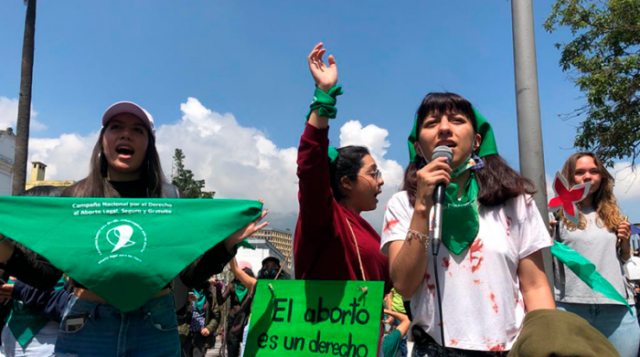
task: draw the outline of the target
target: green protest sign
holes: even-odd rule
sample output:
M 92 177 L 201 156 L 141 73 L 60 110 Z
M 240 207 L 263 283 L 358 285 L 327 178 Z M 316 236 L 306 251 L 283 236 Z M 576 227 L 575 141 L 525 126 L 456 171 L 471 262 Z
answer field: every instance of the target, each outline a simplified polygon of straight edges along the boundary
M 247 357 L 260 357 L 275 356 L 280 357 L 321 355 L 347 357 L 376 357 L 380 333 L 384 283 L 377 281 L 318 281 L 288 280 L 274 281 L 258 280 L 245 351 Z

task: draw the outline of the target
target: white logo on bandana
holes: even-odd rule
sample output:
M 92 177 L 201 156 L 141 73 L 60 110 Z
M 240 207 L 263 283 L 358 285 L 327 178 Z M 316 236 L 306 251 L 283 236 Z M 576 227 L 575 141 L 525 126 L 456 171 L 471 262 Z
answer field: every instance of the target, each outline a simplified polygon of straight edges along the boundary
M 100 264 L 110 259 L 123 258 L 129 258 L 141 262 L 141 259 L 134 254 L 142 253 L 146 250 L 147 242 L 147 237 L 146 233 L 138 223 L 125 219 L 109 221 L 99 229 L 95 237 L 95 246 L 97 251 L 100 256 L 105 256 L 97 263 Z
M 129 225 L 124 224 L 111 229 L 107 232 L 106 237 L 107 241 L 115 247 L 111 252 L 115 252 L 122 248 L 131 246 L 135 245 L 135 241 L 131 241 L 131 237 L 133 234 L 133 228 Z

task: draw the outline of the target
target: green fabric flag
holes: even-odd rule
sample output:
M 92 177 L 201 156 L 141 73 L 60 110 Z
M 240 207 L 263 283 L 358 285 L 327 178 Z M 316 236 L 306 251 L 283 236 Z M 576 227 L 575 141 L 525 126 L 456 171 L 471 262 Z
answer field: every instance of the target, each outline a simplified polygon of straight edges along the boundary
M 482 139 L 481 144 L 477 152 L 478 157 L 482 157 L 498 153 L 497 145 L 493 130 L 489 122 L 473 107 L 474 112 L 476 116 L 477 128 L 475 128 L 477 133 L 481 135 Z M 408 146 L 410 162 L 414 162 L 416 157 L 414 145 L 417 139 L 417 127 L 418 119 L 416 115 L 414 119 L 414 124 L 408 139 Z
M 459 186 L 453 182 L 445 189 L 445 196 L 444 209 L 442 215 L 442 241 L 449 251 L 456 255 L 460 255 L 475 239 L 479 231 L 479 220 L 477 196 L 478 196 L 478 186 L 475 178 L 475 174 L 472 172 L 470 177 L 466 184 L 461 198 L 458 201 L 458 196 Z
M 50 320 L 41 314 L 25 307 L 22 301 L 13 300 L 11 311 L 7 323 L 12 334 L 18 343 L 24 348 Z M 54 290 L 61 290 L 64 286 L 64 277 L 61 277 L 59 281 L 55 284 Z M 12 285 L 16 282 L 9 280 L 7 284 Z
M 262 202 L 242 200 L 79 198 L 21 197 L 0 196 L 0 233 L 22 244 L 46 258 L 60 270 L 117 308 L 125 312 L 138 308 L 154 296 L 185 268 L 205 252 L 260 216 L 262 209 Z
M 202 294 L 197 291 L 198 290 L 193 289 L 192 291 L 196 297 L 197 301 L 195 303 L 197 309 L 201 311 L 202 311 L 206 302 L 205 297 L 206 297 L 204 293 Z
M 615 300 L 624 304 L 633 316 L 632 310 L 625 299 L 619 293 L 601 274 L 596 271 L 596 266 L 582 255 L 570 247 L 555 240 L 555 244 L 551 248 L 552 255 L 562 262 L 586 284 L 595 291 L 600 293 L 606 297 Z
M 486 118 L 479 113 L 475 107 L 472 107 L 476 116 L 477 124 L 477 133 L 481 135 L 482 138 L 480 147 L 478 149 L 478 157 L 483 157 L 494 154 L 498 154 L 497 145 L 493 130 L 490 124 Z
M 14 299 L 11 311 L 7 323 L 12 334 L 21 347 L 25 347 L 50 320 L 46 317 L 38 313 L 36 313 L 25 307 L 21 301 L 15 301 Z

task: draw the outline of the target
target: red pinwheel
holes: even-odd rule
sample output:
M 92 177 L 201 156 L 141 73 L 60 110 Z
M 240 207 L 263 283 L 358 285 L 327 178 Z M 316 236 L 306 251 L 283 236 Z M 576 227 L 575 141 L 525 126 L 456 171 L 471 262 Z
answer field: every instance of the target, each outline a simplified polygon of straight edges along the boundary
M 590 190 L 591 182 L 586 182 L 582 184 L 576 185 L 572 188 L 569 188 L 569 185 L 566 179 L 557 171 L 553 186 L 556 196 L 550 200 L 548 206 L 550 211 L 553 212 L 563 208 L 565 217 L 577 226 L 579 223 L 579 218 L 577 204 L 586 198 Z

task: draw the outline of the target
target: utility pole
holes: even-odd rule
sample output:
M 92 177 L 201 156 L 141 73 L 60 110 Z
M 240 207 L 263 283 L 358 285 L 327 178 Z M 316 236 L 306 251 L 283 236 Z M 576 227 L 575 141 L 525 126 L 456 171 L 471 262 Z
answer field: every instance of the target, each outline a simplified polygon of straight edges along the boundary
M 548 208 L 547 204 L 545 170 L 540 113 L 535 42 L 535 35 L 533 21 L 533 9 L 532 0 L 511 0 L 512 8 L 512 19 L 515 77 L 515 84 L 517 108 L 518 132 L 520 171 L 522 175 L 532 180 L 538 190 L 534 197 L 535 202 L 544 220 L 546 226 L 548 226 Z M 553 288 L 553 274 L 550 251 L 546 248 L 543 252 L 544 265 L 549 283 Z

